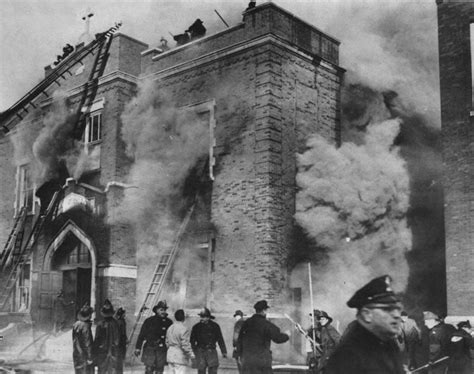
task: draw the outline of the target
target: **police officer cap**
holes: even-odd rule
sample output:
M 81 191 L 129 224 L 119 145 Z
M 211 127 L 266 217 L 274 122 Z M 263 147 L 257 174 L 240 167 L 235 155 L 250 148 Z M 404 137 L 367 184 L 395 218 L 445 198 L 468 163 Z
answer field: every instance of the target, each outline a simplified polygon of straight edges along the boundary
M 359 309 L 368 304 L 385 304 L 389 305 L 398 303 L 400 301 L 392 290 L 391 285 L 391 276 L 385 275 L 380 277 L 379 277 L 372 280 L 360 289 L 351 297 L 347 303 L 348 307 Z
M 425 320 L 429 320 L 433 319 L 435 320 L 439 320 L 439 316 L 436 314 L 430 311 L 424 311 L 423 314 L 423 319 Z
M 266 300 L 260 300 L 254 305 L 254 309 L 257 311 L 261 311 L 270 308 Z
M 157 305 L 153 307 L 152 311 L 155 313 L 157 313 L 157 310 L 160 309 L 164 309 L 164 310 L 168 309 L 168 307 L 166 301 L 159 301 Z

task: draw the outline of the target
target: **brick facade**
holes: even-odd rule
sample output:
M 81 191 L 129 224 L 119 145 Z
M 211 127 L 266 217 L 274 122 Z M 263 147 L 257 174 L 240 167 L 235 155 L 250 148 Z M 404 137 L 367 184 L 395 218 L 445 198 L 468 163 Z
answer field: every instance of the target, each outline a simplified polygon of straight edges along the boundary
M 472 275 L 474 268 L 474 240 L 473 217 L 474 191 L 472 187 L 474 168 L 472 160 L 474 135 L 473 127 L 474 121 L 472 101 L 471 68 L 472 59 L 470 47 L 470 24 L 474 19 L 474 2 L 446 1 L 438 0 L 439 57 L 440 71 L 442 137 L 444 164 L 445 224 L 446 236 L 447 307 L 449 316 L 472 316 L 472 305 L 474 305 L 474 285 Z
M 141 286 L 150 282 L 139 267 L 137 280 L 133 276 L 138 242 L 133 238 L 136 228 L 125 224 L 110 224 L 123 197 L 123 187 L 132 161 L 125 155 L 125 146 L 121 136 L 121 115 L 127 102 L 136 94 L 138 81 L 154 80 L 159 90 L 166 91 L 169 100 L 183 107 L 205 103 L 212 108 L 215 164 L 213 168 L 214 179 L 199 197 L 200 201 L 188 231 L 180 258 L 199 247 L 206 262 L 201 268 L 208 273 L 199 280 L 205 303 L 218 315 L 231 315 L 236 308 L 250 312 L 255 300 L 266 298 L 278 313 L 289 303 L 287 259 L 293 245 L 295 200 L 296 153 L 303 150 L 309 134 L 318 133 L 337 146 L 340 141 L 340 93 L 343 71 L 338 65 L 338 50 L 339 42 L 272 3 L 267 3 L 244 13 L 243 22 L 218 34 L 208 36 L 158 55 L 141 42 L 120 34 L 114 36 L 108 62 L 97 93 L 97 99 L 103 99 L 102 120 L 102 140 L 100 146 L 100 170 L 84 173 L 77 182 L 70 181 L 65 194 L 78 194 L 94 200 L 95 211 L 74 211 L 62 215 L 44 232 L 33 253 L 32 315 L 41 303 L 39 290 L 44 260 L 51 251 L 52 241 L 65 229 L 84 237 L 84 241 L 93 243 L 96 270 L 95 297 L 97 311 L 105 298 L 128 309 L 129 325 L 142 300 L 135 298 L 137 284 Z M 7 135 L 0 139 L 1 165 L 1 213 L 11 224 L 13 212 L 12 200 L 16 184 L 11 157 L 12 147 Z M 93 57 L 89 56 L 84 62 L 84 71 L 66 78 L 60 86 L 68 95 L 70 106 L 79 103 L 82 85 L 89 75 Z M 165 294 L 172 298 L 182 291 L 182 281 L 173 277 Z M 42 98 L 42 105 L 46 111 L 52 100 Z M 121 271 L 127 276 L 116 276 Z M 34 126 L 42 125 L 39 119 Z

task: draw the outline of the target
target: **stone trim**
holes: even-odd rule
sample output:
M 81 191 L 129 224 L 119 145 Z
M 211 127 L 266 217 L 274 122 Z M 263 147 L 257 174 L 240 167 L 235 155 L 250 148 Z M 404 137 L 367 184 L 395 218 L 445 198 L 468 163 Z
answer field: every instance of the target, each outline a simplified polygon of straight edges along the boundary
M 137 266 L 126 265 L 116 264 L 112 264 L 108 265 L 98 265 L 98 277 L 109 277 L 124 278 L 137 279 Z

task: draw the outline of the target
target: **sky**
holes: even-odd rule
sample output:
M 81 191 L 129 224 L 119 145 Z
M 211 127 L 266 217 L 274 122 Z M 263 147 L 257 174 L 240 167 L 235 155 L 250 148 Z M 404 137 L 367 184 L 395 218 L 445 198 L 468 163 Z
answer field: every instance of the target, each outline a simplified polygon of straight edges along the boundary
M 44 67 L 53 62 L 66 43 L 75 44 L 84 30 L 84 22 L 81 18 L 89 9 L 95 14 L 91 22 L 91 33 L 104 31 L 119 21 L 123 22 L 121 32 L 147 43 L 152 47 L 158 46 L 161 35 L 169 39 L 171 45 L 175 45 L 168 33 L 176 34 L 181 33 L 198 18 L 202 19 L 210 35 L 227 28 L 214 11 L 219 12 L 230 26 L 238 24 L 242 19 L 242 12 L 247 6 L 248 0 L 136 0 L 132 1 L 98 0 L 93 2 L 72 0 L 65 1 L 51 0 L 0 0 L 0 40 L 2 51 L 0 58 L 0 111 L 6 110 L 43 79 Z M 435 0 L 272 0 L 278 5 L 340 40 L 341 66 L 347 70 L 346 79 L 350 81 L 360 81 L 378 90 L 394 90 L 404 95 L 416 110 L 430 117 L 434 126 L 439 126 L 439 105 L 436 7 Z

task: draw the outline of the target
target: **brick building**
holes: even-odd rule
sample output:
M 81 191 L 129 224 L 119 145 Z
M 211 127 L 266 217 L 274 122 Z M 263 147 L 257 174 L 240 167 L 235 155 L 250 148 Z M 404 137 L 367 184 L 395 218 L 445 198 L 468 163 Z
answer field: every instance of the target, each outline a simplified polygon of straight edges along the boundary
M 448 316 L 455 321 L 469 316 L 473 322 L 474 288 L 474 279 L 472 275 L 474 268 L 473 228 L 471 224 L 473 220 L 474 191 L 472 185 L 473 164 L 471 151 L 474 137 L 473 126 L 474 122 L 473 75 L 474 9 L 474 1 L 437 0 L 438 8 L 439 55 L 440 71 L 442 138 L 444 165 L 444 180 L 446 248 L 447 300 Z
M 295 247 L 294 230 L 296 152 L 303 149 L 308 134 L 318 133 L 335 144 L 339 144 L 340 132 L 339 115 L 341 80 L 344 72 L 338 65 L 338 41 L 272 3 L 266 3 L 244 12 L 242 22 L 219 33 L 203 37 L 167 51 L 154 48 L 123 34 L 114 34 L 110 49 L 110 54 L 90 108 L 81 147 L 86 148 L 88 157 L 81 173 L 64 172 L 59 161 L 46 179 L 35 178 L 30 148 L 22 146 L 24 138 L 37 138 L 44 123 L 54 121 L 63 109 L 62 121 L 68 122 L 68 109 L 79 106 L 96 56 L 88 55 L 59 80 L 60 88 L 67 99 L 66 110 L 52 94 L 58 87 L 55 83 L 34 100 L 35 108 L 21 120 L 16 115 L 3 124 L 10 131 L 0 137 L 1 167 L 0 211 L 5 225 L 1 234 L 5 242 L 23 206 L 29 211 L 25 218 L 27 229 L 49 202 L 54 191 L 60 192 L 58 208 L 47 218 L 29 255 L 22 264 L 15 290 L 8 306 L 11 315 L 30 315 L 34 323 L 47 324 L 53 321 L 55 297 L 61 288 L 67 301 L 75 301 L 68 318 L 74 319 L 73 310 L 88 301 L 98 310 L 105 298 L 129 311 L 138 311 L 152 275 L 141 269 L 155 265 L 165 248 L 158 248 L 155 255 L 142 266 L 137 259 L 140 244 L 134 224 L 116 223 L 113 219 L 129 186 L 127 177 L 133 162 L 127 155 L 121 133 L 124 124 L 121 116 L 127 103 L 136 93 L 140 82 L 153 81 L 157 90 L 166 92 L 169 100 L 179 108 L 194 111 L 208 133 L 209 155 L 203 163 L 196 162 L 193 170 L 206 170 L 200 178 L 196 207 L 185 230 L 176 262 L 191 254 L 199 259 L 184 274 L 171 271 L 163 295 L 173 304 L 191 310 L 206 305 L 216 314 L 231 316 L 236 307 L 251 312 L 254 301 L 264 298 L 279 311 L 279 306 L 298 303 L 298 293 L 289 289 L 287 261 L 290 251 Z M 54 180 L 56 188 L 49 190 L 41 204 L 35 193 L 42 183 Z M 176 214 L 183 221 L 186 209 Z M 134 314 L 128 313 L 130 327 Z

